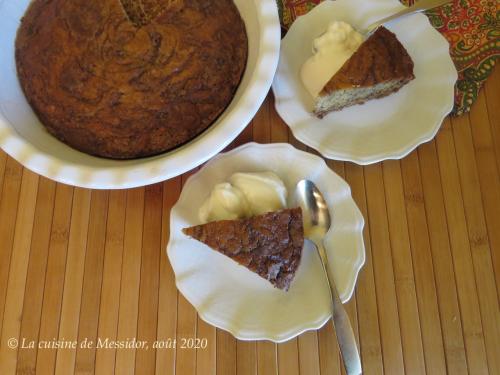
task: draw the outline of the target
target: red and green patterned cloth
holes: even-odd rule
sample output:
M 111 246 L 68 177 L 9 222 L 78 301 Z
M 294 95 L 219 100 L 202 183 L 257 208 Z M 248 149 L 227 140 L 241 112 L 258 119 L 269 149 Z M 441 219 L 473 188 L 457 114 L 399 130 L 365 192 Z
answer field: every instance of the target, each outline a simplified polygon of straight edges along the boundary
M 496 61 L 500 54 L 500 2 L 496 0 L 453 0 L 453 2 L 426 13 L 431 23 L 450 42 L 450 54 L 456 66 L 459 75 L 455 90 L 455 105 L 452 113 L 458 115 L 468 112 L 471 106 L 477 98 L 479 90 L 492 71 Z M 277 0 L 283 27 L 287 29 L 297 17 L 306 13 L 323 0 Z M 407 5 L 413 4 L 414 0 L 400 0 Z

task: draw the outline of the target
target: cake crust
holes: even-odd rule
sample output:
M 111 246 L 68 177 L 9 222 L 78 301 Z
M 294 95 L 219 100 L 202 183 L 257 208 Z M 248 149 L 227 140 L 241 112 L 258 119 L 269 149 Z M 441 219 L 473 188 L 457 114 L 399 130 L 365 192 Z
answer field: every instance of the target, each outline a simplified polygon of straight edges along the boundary
M 16 61 L 19 80 L 28 101 L 48 131 L 65 143 L 83 152 L 109 158 L 126 159 L 150 156 L 170 150 L 191 140 L 210 126 L 231 102 L 246 66 L 248 44 L 245 26 L 232 0 L 121 0 L 34 0 L 28 9 L 19 28 L 16 43 Z
M 207 245 L 213 249 L 229 257 L 267 280 L 280 289 L 287 290 L 294 277 L 300 262 L 304 241 L 302 217 L 302 212 L 300 208 L 295 208 L 272 212 L 246 219 L 218 221 L 183 229 L 185 234 Z

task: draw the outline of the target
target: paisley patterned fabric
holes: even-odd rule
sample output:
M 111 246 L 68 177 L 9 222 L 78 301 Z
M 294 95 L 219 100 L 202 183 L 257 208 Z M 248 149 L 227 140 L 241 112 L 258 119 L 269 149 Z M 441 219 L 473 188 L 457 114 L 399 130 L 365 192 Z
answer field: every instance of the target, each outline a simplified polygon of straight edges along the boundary
M 450 43 L 450 54 L 457 68 L 459 76 L 455 89 L 455 106 L 452 113 L 458 115 L 468 112 L 471 106 L 477 98 L 479 90 L 492 71 L 497 59 L 500 55 L 500 2 L 496 0 L 455 0 L 451 3 L 426 13 L 431 23 Z M 297 17 L 306 13 L 323 0 L 277 0 L 283 27 L 287 29 Z M 406 5 L 411 5 L 415 0 L 400 0 Z

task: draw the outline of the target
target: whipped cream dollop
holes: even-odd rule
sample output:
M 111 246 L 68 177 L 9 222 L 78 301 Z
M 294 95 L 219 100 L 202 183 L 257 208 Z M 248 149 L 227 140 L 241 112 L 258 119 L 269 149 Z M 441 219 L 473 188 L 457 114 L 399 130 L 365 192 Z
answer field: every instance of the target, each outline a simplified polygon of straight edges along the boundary
M 359 33 L 348 23 L 341 21 L 334 21 L 329 24 L 327 31 L 313 41 L 313 54 L 303 65 L 300 73 L 302 82 L 310 94 L 316 98 L 326 84 L 343 65 L 347 61 L 363 42 L 363 36 Z
M 248 217 L 282 209 L 286 207 L 287 194 L 287 190 L 283 182 L 277 175 L 272 172 L 259 172 L 255 173 L 236 173 L 231 176 L 228 182 L 217 184 L 212 190 L 209 196 L 200 208 L 199 213 L 200 220 L 204 223 L 211 221 L 224 220 L 230 220 Z
M 242 191 L 249 203 L 250 211 L 250 215 L 259 215 L 264 213 L 281 209 L 286 207 L 287 190 L 282 180 L 275 174 L 271 172 L 262 172 L 260 173 L 237 173 L 231 176 L 229 180 L 232 185 Z
M 247 199 L 241 190 L 232 186 L 230 183 L 225 182 L 216 185 L 212 190 L 210 194 L 201 207 L 199 211 L 200 220 L 204 223 L 217 220 L 231 220 L 246 217 L 250 210 Z

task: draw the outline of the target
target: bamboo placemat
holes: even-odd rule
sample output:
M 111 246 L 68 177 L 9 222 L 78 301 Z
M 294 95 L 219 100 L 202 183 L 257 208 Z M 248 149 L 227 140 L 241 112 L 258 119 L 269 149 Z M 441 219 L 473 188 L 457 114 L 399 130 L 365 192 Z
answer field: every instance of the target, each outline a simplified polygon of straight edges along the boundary
M 135 374 L 324 375 L 343 373 L 332 324 L 279 345 L 268 342 L 243 342 L 203 322 L 192 307 L 177 291 L 173 274 L 165 253 L 168 234 L 170 209 L 177 199 L 188 174 L 156 185 L 125 191 L 91 191 L 58 184 L 33 174 L 0 151 L 0 374 Z M 347 306 L 360 345 L 364 374 L 500 374 L 500 321 L 499 300 L 500 276 L 500 72 L 497 68 L 468 115 L 446 119 L 436 139 L 422 146 L 401 161 L 389 161 L 365 167 L 348 163 L 328 161 L 329 166 L 349 182 L 354 197 L 366 219 L 365 235 L 367 261 L 359 276 L 356 292 Z M 231 147 L 253 140 L 260 142 L 289 142 L 302 149 L 307 149 L 294 139 L 273 108 L 273 99 L 269 97 L 254 120 Z M 144 341 L 150 349 L 88 348 L 88 342 Z M 192 338 L 206 339 L 207 348 L 191 349 L 181 343 Z M 52 342 L 76 342 L 76 348 L 46 349 Z M 166 343 L 177 340 L 177 348 L 151 349 L 155 341 Z M 23 345 L 33 342 L 34 348 L 19 348 Z

